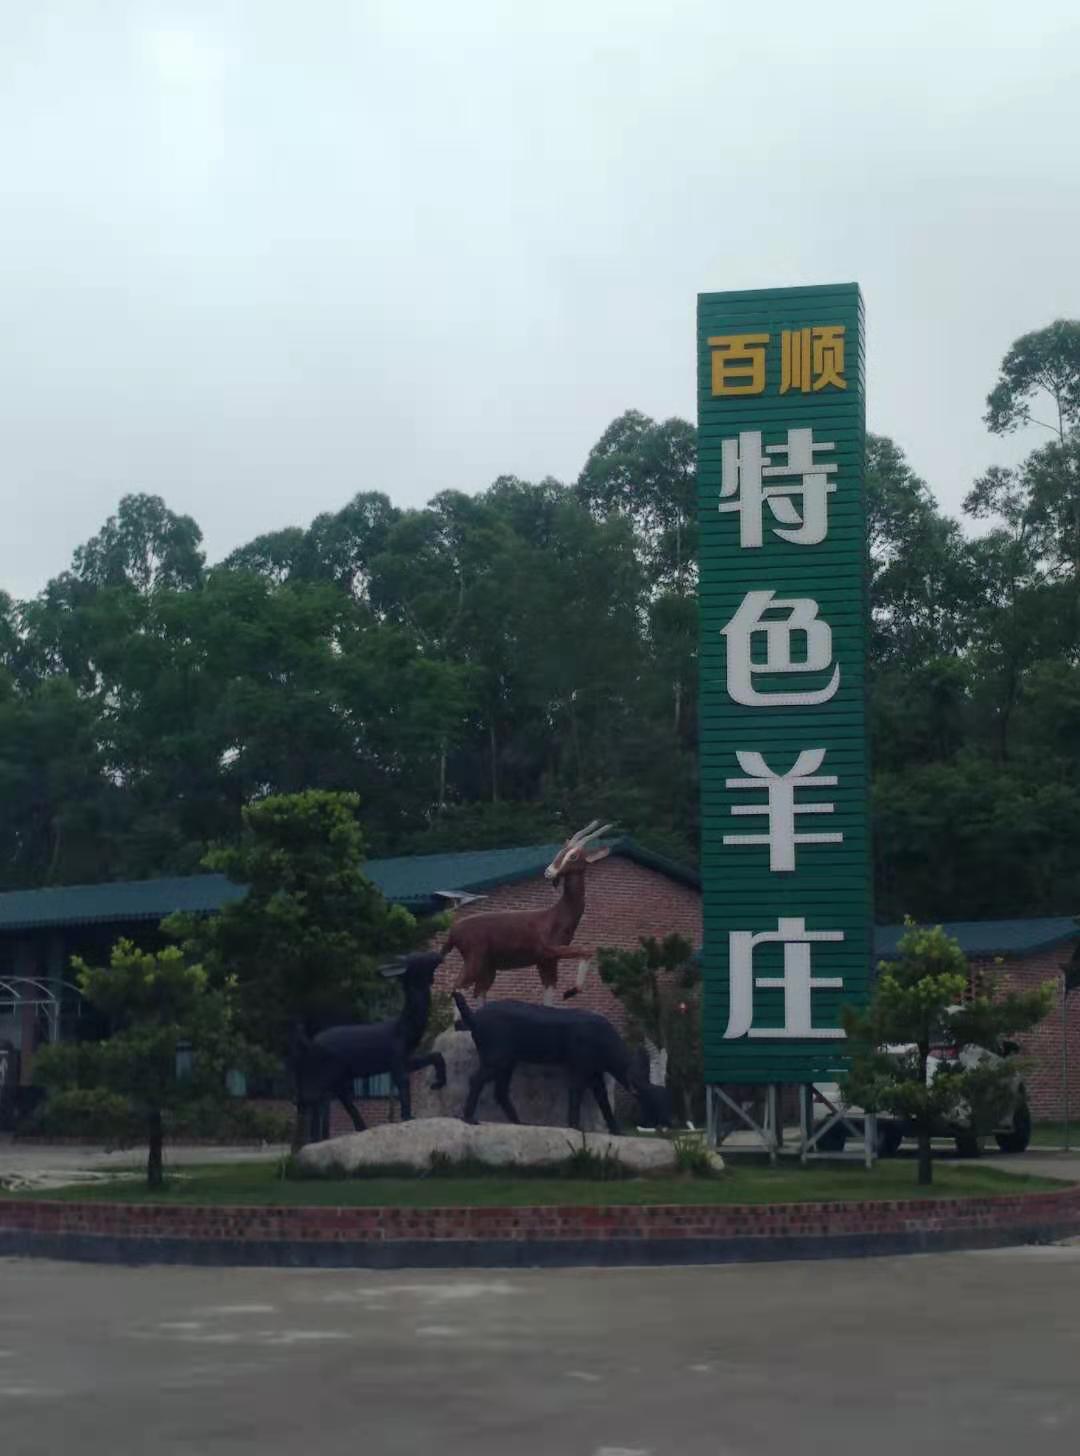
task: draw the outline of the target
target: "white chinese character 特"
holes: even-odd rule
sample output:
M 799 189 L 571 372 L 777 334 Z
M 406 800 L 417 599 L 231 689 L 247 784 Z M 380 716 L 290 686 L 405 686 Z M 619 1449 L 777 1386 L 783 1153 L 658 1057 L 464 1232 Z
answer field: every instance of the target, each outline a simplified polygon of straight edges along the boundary
M 832 664 L 832 632 L 828 624 L 818 618 L 818 603 L 810 598 L 777 598 L 772 590 L 748 592 L 723 632 L 726 642 L 727 692 L 735 701 L 748 706 L 812 706 L 831 700 L 839 687 L 840 667 Z M 765 674 L 808 674 L 826 671 L 832 665 L 833 669 L 829 682 L 821 688 L 801 691 L 764 691 L 754 687 L 754 677 Z M 792 656 L 792 639 L 797 635 L 805 637 L 806 657 L 796 662 Z M 752 655 L 753 641 L 764 639 L 765 660 L 754 661 Z M 765 617 L 766 612 L 784 612 L 784 617 Z
M 796 816 L 808 814 L 832 814 L 835 808 L 832 802 L 795 803 L 796 789 L 836 787 L 838 782 L 836 775 L 818 775 L 827 750 L 820 748 L 802 750 L 793 765 L 785 774 L 779 774 L 769 768 L 762 754 L 752 751 L 736 751 L 737 762 L 748 777 L 726 779 L 726 787 L 733 789 L 767 790 L 767 803 L 735 804 L 731 809 L 732 816 L 768 815 L 768 831 L 763 833 L 724 834 L 724 845 L 768 845 L 770 853 L 769 869 L 774 872 L 795 871 L 795 846 L 802 844 L 842 843 L 843 832 L 801 832 L 796 830 Z
M 739 511 L 741 547 L 753 548 L 763 546 L 763 507 L 767 504 L 775 523 L 769 527 L 780 538 L 799 545 L 818 545 L 828 537 L 827 497 L 837 489 L 827 478 L 839 469 L 835 463 L 826 464 L 813 460 L 816 453 L 834 449 L 834 442 L 814 443 L 811 428 L 794 428 L 787 430 L 787 444 L 764 448 L 761 431 L 747 431 L 721 442 L 721 498 L 718 508 L 721 513 Z M 783 464 L 772 462 L 775 455 L 786 456 Z
M 814 990 L 842 989 L 841 977 L 814 977 L 811 973 L 811 947 L 812 943 L 844 941 L 843 931 L 806 931 L 804 917 L 779 917 L 777 930 L 764 932 L 732 931 L 729 935 L 729 1020 L 723 1039 L 752 1038 L 787 1039 L 846 1039 L 843 1028 L 812 1026 L 811 997 Z M 754 1025 L 754 988 L 783 990 L 784 996 L 784 1023 L 778 1027 L 758 1027 Z M 755 947 L 765 943 L 783 944 L 783 975 L 754 977 L 753 956 Z

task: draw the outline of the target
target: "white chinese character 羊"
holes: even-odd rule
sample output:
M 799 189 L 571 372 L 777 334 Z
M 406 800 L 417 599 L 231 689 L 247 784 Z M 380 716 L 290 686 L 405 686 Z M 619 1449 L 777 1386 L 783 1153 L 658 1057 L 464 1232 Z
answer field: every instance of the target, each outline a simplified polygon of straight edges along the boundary
M 841 977 L 814 977 L 811 973 L 811 944 L 818 942 L 839 942 L 845 940 L 843 931 L 806 931 L 804 917 L 779 917 L 776 932 L 731 931 L 729 935 L 729 1020 L 723 1039 L 751 1038 L 790 1039 L 844 1039 L 847 1033 L 841 1028 L 813 1027 L 811 1011 L 811 992 L 821 989 L 842 989 Z M 754 988 L 781 989 L 784 994 L 784 1021 L 781 1027 L 753 1027 Z M 766 942 L 783 944 L 783 975 L 754 977 L 753 956 L 755 947 Z
M 741 547 L 763 546 L 763 507 L 767 504 L 775 523 L 769 527 L 780 538 L 799 545 L 818 545 L 827 538 L 827 496 L 837 489 L 826 477 L 839 469 L 835 463 L 826 464 L 814 459 L 815 453 L 835 449 L 834 442 L 814 443 L 811 428 L 788 429 L 786 444 L 763 447 L 761 431 L 749 431 L 721 442 L 721 498 L 718 508 L 721 513 L 739 511 Z M 784 464 L 774 463 L 773 456 L 784 455 Z M 789 483 L 769 483 L 787 478 Z
M 795 871 L 795 845 L 837 843 L 843 840 L 843 832 L 804 833 L 796 830 L 796 815 L 834 813 L 835 806 L 832 802 L 795 803 L 796 789 L 836 787 L 838 781 L 836 775 L 818 775 L 817 770 L 822 766 L 826 749 L 804 749 L 787 772 L 781 775 L 769 768 L 762 754 L 752 751 L 736 751 L 737 762 L 748 777 L 726 779 L 726 788 L 767 790 L 767 803 L 736 804 L 730 809 L 733 816 L 768 815 L 768 829 L 766 833 L 724 834 L 724 845 L 769 845 L 771 872 Z
M 831 700 L 840 685 L 840 667 L 832 664 L 832 632 L 828 624 L 818 618 L 818 603 L 810 598 L 777 598 L 771 589 L 748 592 L 723 632 L 726 638 L 727 691 L 734 701 L 750 706 L 812 706 Z M 754 676 L 766 674 L 803 674 L 823 672 L 833 665 L 830 681 L 822 688 L 800 691 L 761 691 L 754 687 Z M 792 660 L 792 639 L 797 636 L 805 638 L 806 654 L 801 660 Z M 753 661 L 752 651 L 755 640 L 764 640 L 764 660 Z M 765 617 L 766 612 L 784 612 L 784 617 Z

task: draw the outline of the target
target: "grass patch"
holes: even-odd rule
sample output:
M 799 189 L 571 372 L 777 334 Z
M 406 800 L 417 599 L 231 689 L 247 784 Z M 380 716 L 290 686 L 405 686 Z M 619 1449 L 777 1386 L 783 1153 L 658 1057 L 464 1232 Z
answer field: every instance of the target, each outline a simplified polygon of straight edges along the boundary
M 330 1164 L 318 1169 L 307 1167 L 291 1156 L 284 1159 L 283 1176 L 288 1180 L 303 1182 L 330 1182 L 336 1184 L 349 1181 L 415 1182 L 419 1179 L 451 1179 L 459 1181 L 493 1177 L 493 1166 L 477 1158 L 453 1159 L 440 1152 L 433 1152 L 428 1171 L 419 1174 L 407 1163 L 368 1164 L 350 1173 L 340 1164 Z M 518 1180 L 573 1180 L 579 1182 L 608 1182 L 634 1178 L 639 1175 L 613 1154 L 596 1152 L 584 1146 L 576 1148 L 569 1144 L 571 1150 L 563 1160 L 514 1168 L 513 1177 Z
M 813 1164 L 808 1168 L 740 1163 L 713 1177 L 638 1178 L 609 1181 L 565 1177 L 523 1179 L 515 1175 L 411 1177 L 379 1177 L 294 1181 L 283 1178 L 280 1163 L 197 1166 L 172 1173 L 164 1190 L 150 1191 L 140 1182 L 118 1180 L 51 1190 L 41 1196 L 64 1201 L 271 1206 L 389 1206 L 408 1207 L 569 1205 L 718 1204 L 764 1204 L 784 1202 L 980 1196 L 1059 1189 L 1066 1186 L 1056 1180 L 1002 1173 L 987 1167 L 935 1167 L 935 1182 L 930 1189 L 918 1189 L 912 1163 L 885 1161 L 868 1171 L 856 1164 Z M 30 1195 L 0 1192 L 0 1199 Z

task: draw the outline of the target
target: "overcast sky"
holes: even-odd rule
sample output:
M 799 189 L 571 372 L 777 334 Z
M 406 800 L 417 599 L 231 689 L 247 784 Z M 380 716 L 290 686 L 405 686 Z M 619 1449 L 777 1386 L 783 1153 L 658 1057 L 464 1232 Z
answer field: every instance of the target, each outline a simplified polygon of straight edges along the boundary
M 858 280 L 867 303 L 871 428 L 893 435 L 953 511 L 979 470 L 1039 441 L 994 441 L 980 421 L 1000 357 L 1017 334 L 1080 311 L 1080 6 L 1073 0 L 877 3 L 582 0 L 0 0 L 0 275 L 3 281 L 0 405 L 5 530 L 0 541 L 0 585 L 21 597 L 36 592 L 130 491 L 154 491 L 201 523 L 211 561 L 252 536 L 341 506 L 357 489 L 383 489 L 400 505 L 420 505 L 441 488 L 481 489 L 500 473 L 573 480 L 598 434 L 624 408 L 694 417 L 694 301 L 697 291 Z

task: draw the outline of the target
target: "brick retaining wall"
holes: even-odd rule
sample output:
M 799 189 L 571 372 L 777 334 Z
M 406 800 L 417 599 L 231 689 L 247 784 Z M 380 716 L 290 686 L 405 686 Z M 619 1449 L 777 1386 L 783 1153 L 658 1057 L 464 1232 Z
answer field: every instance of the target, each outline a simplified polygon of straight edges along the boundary
M 25 1200 L 0 1202 L 0 1252 L 111 1260 L 121 1262 L 316 1264 L 359 1267 L 703 1262 L 899 1252 L 1051 1240 L 1080 1232 L 1080 1186 L 1057 1191 L 975 1198 L 750 1205 L 565 1206 L 498 1208 L 292 1207 L 216 1207 Z

